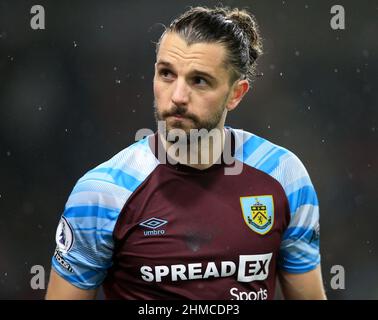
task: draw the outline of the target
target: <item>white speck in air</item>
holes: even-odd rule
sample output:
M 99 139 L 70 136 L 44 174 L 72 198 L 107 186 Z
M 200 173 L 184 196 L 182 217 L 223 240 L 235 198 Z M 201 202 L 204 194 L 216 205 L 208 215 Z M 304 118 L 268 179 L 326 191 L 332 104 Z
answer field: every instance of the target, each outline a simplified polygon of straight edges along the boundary
M 115 71 L 117 71 L 117 66 L 114 66 L 113 69 Z
M 310 8 L 309 7 L 306 3 L 305 8 L 306 9 Z
M 144 80 L 145 78 L 144 74 L 143 76 L 142 74 L 141 79 Z
M 271 127 L 270 125 L 267 126 L 269 130 Z
M 308 105 L 307 110 L 311 110 L 311 106 L 309 106 Z
M 6 271 L 4 274 L 5 278 L 8 274 Z
M 366 244 L 368 244 L 369 246 L 370 242 L 369 239 L 368 241 L 367 239 Z
M 283 73 L 281 72 L 280 71 L 280 76 L 283 77 Z
M 38 111 L 42 111 L 43 110 L 42 106 L 39 106 L 38 109 Z
M 295 52 L 296 57 L 297 56 L 301 55 L 300 54 L 300 53 L 297 49 Z
M 14 57 L 13 56 L 9 56 L 7 57 L 11 60 L 9 61 L 13 61 L 14 59 Z
M 102 25 L 100 25 L 100 29 L 103 29 L 105 27 Z
M 321 143 L 325 143 L 325 139 L 320 140 L 323 142 Z
M 68 132 L 68 130 L 69 129 L 65 128 L 65 132 Z
M 77 41 L 73 41 L 73 46 L 76 48 L 78 46 L 76 42 Z
M 121 80 L 117 79 L 115 81 L 116 84 L 120 84 L 121 82 Z
M 372 132 L 375 132 L 376 130 L 375 126 L 374 128 L 373 126 L 371 129 Z
M 336 69 L 335 67 L 334 72 L 337 73 L 338 71 L 337 67 Z
M 6 154 L 8 157 L 11 156 L 11 152 L 9 151 L 7 151 Z
M 361 71 L 360 68 L 357 68 L 356 71 L 358 73 L 362 72 Z
M 132 109 L 132 112 L 135 113 L 137 111 L 134 109 Z

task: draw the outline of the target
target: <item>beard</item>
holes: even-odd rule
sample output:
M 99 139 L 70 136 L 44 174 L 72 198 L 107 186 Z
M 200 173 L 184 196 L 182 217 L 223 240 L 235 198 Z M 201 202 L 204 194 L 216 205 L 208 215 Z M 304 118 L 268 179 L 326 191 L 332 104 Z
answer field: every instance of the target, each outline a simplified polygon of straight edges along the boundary
M 204 129 L 208 132 L 218 127 L 221 121 L 226 108 L 226 99 L 221 105 L 208 119 L 200 119 L 194 114 L 187 112 L 187 107 L 178 106 L 174 105 L 170 110 L 162 112 L 161 113 L 155 99 L 154 104 L 154 113 L 156 122 L 163 121 L 165 122 L 165 126 L 163 126 L 166 132 L 161 132 L 165 138 L 171 130 L 184 131 L 186 135 L 187 141 L 190 142 L 190 130 L 199 130 Z M 173 116 L 180 116 L 184 118 L 184 121 L 177 120 L 167 119 Z M 188 122 L 190 123 L 188 126 Z

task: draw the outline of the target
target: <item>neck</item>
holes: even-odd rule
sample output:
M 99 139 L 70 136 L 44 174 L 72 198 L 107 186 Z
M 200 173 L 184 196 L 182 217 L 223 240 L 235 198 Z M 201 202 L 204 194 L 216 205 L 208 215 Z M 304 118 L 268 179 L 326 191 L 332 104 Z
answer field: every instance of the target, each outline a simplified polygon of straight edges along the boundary
M 225 131 L 223 127 L 217 128 L 203 134 L 202 134 L 200 130 L 198 135 L 189 137 L 185 136 L 179 137 L 173 143 L 168 134 L 168 138 L 159 131 L 159 134 L 163 147 L 169 158 L 176 162 L 201 170 L 207 169 L 216 163 L 220 163 L 220 159 L 225 146 Z

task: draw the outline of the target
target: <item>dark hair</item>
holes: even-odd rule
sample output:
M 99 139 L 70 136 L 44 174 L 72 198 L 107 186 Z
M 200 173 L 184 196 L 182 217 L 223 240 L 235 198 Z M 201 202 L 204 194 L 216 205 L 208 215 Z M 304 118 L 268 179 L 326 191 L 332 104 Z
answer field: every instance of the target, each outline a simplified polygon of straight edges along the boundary
M 245 10 L 236 9 L 230 9 L 226 7 L 217 7 L 213 9 L 202 7 L 195 7 L 190 9 L 174 20 L 161 36 L 157 44 L 157 52 L 161 40 L 166 33 L 170 32 L 174 32 L 180 35 L 189 45 L 201 42 L 214 43 L 214 42 L 223 44 L 227 51 L 227 57 L 226 66 L 231 67 L 233 74 L 230 79 L 231 83 L 240 78 L 247 79 L 251 82 L 254 78 L 255 74 L 256 59 L 262 54 L 262 45 L 257 23 L 254 17 Z

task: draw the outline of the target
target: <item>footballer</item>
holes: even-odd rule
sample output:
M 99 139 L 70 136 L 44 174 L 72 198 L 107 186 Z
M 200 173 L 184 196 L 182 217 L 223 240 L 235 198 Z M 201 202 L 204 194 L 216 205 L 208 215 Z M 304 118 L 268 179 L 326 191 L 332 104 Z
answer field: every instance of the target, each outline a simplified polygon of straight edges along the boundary
M 107 299 L 198 299 L 225 300 L 234 299 L 265 300 L 274 298 L 278 279 L 285 299 L 326 299 L 321 274 L 319 244 L 319 206 L 316 192 L 304 165 L 292 152 L 252 133 L 225 126 L 227 114 L 235 110 L 248 91 L 255 74 L 256 61 L 262 53 L 261 36 L 255 19 L 248 11 L 239 9 L 194 7 L 177 17 L 165 30 L 157 44 L 155 70 L 153 82 L 155 116 L 158 124 L 157 131 L 137 141 L 108 160 L 89 171 L 77 181 L 68 199 L 56 232 L 57 247 L 52 258 L 52 268 L 46 299 L 94 299 L 101 285 Z M 193 140 L 192 133 L 197 131 L 206 132 Z

